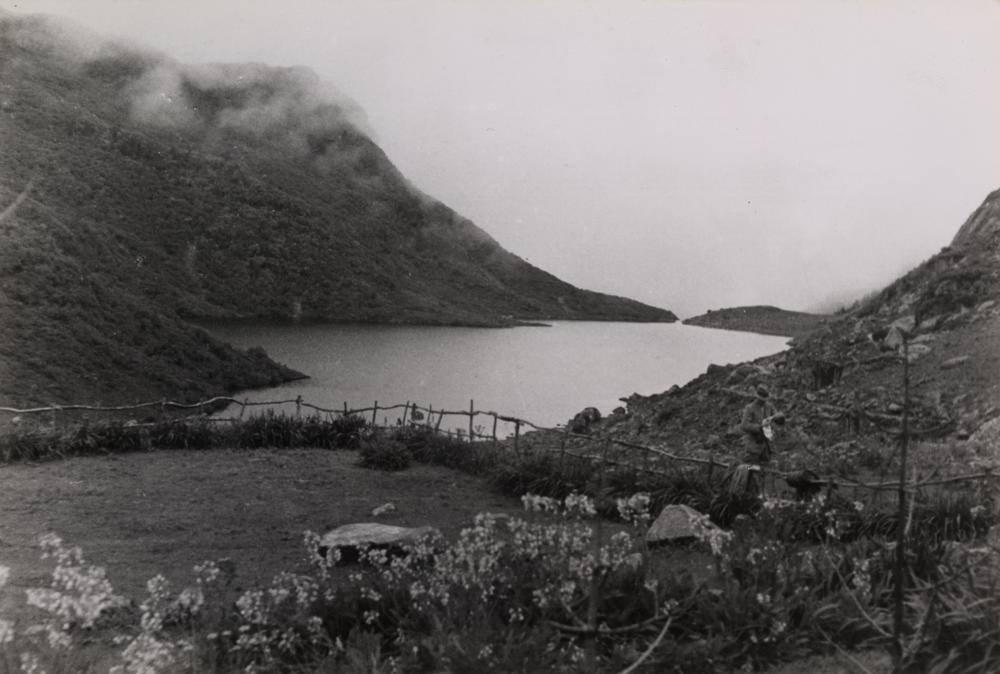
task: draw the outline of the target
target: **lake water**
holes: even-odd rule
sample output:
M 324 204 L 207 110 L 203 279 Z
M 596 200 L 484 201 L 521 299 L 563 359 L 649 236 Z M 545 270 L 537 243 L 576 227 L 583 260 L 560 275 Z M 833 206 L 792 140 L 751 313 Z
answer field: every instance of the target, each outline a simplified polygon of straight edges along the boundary
M 263 401 L 301 397 L 306 402 L 329 408 L 383 406 L 412 402 L 435 409 L 468 410 L 471 399 L 478 410 L 489 410 L 548 426 L 563 424 L 584 407 L 595 406 L 605 415 L 622 403 L 618 399 L 634 392 L 646 395 L 665 391 L 675 384 L 682 384 L 703 373 L 710 363 L 737 363 L 786 349 L 787 338 L 659 323 L 557 322 L 548 327 L 523 327 L 499 329 L 381 325 L 209 326 L 209 332 L 239 347 L 261 346 L 275 359 L 311 377 L 274 388 L 244 392 L 235 397 Z M 476 423 L 489 431 L 493 421 L 479 416 Z M 453 416 L 450 427 L 467 427 L 467 422 Z

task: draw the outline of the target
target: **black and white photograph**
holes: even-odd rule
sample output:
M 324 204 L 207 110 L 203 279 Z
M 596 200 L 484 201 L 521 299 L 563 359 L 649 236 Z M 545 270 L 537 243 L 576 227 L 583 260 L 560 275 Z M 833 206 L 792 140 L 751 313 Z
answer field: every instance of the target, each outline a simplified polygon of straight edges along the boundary
M 0 0 L 0 674 L 612 673 L 990 674 L 1000 667 L 1000 0 Z

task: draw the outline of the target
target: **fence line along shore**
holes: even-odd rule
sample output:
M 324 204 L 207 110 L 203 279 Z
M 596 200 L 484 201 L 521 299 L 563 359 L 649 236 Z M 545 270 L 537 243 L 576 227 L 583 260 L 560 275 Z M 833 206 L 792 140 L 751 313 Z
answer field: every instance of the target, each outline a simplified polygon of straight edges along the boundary
M 0 412 L 16 416 L 49 413 L 55 426 L 56 413 L 73 411 L 126 412 L 153 409 L 196 410 L 207 411 L 222 405 L 235 405 L 241 407 L 237 417 L 211 418 L 215 422 L 240 422 L 248 408 L 295 404 L 297 416 L 304 408 L 319 413 L 344 417 L 371 414 L 370 425 L 374 427 L 393 427 L 387 421 L 379 426 L 377 413 L 403 410 L 403 415 L 395 425 L 416 425 L 451 436 L 453 431 L 439 429 L 444 417 L 459 416 L 468 418 L 467 439 L 471 442 L 489 440 L 496 444 L 500 439 L 497 435 L 498 422 L 514 424 L 513 443 L 515 451 L 519 451 L 521 427 L 541 432 L 558 434 L 561 438 L 560 447 L 544 449 L 580 460 L 587 460 L 604 465 L 616 465 L 651 474 L 663 474 L 663 471 L 632 461 L 624 462 L 607 457 L 610 447 L 615 446 L 643 453 L 646 460 L 650 455 L 672 462 L 706 466 L 710 477 L 715 470 L 729 471 L 737 465 L 715 460 L 680 455 L 666 449 L 627 441 L 612 436 L 575 433 L 565 426 L 547 427 L 516 416 L 501 414 L 491 410 L 477 410 L 472 399 L 467 410 L 436 409 L 432 406 L 422 407 L 412 402 L 382 405 L 376 400 L 371 407 L 350 408 L 346 400 L 341 408 L 327 408 L 307 402 L 301 396 L 291 399 L 264 401 L 252 401 L 226 396 L 218 396 L 192 403 L 184 403 L 165 399 L 126 405 L 55 404 L 28 408 L 0 406 Z M 912 492 L 918 487 L 1000 478 L 1000 474 L 987 469 L 982 472 L 920 480 L 869 482 L 854 481 L 841 476 L 817 476 L 815 483 L 828 486 L 879 491 L 905 489 Z M 568 438 L 605 445 L 601 454 L 578 454 L 565 449 Z M 489 434 L 475 432 L 474 421 L 479 415 L 492 419 L 492 430 Z M 798 474 L 760 467 L 762 473 L 773 478 L 784 479 Z M 460 429 L 457 437 L 465 436 Z

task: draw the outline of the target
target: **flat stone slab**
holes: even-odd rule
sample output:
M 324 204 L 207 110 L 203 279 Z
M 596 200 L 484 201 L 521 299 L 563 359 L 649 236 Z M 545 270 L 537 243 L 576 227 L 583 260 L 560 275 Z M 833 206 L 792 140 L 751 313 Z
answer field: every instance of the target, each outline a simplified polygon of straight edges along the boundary
M 694 538 L 706 528 L 713 529 L 719 528 L 708 520 L 707 516 L 686 505 L 667 505 L 650 527 L 646 535 L 646 540 L 648 544 L 678 541 Z
M 426 526 L 413 528 L 396 526 L 379 523 L 355 523 L 342 526 L 329 531 L 323 535 L 320 541 L 320 547 L 329 549 L 340 548 L 355 548 L 367 546 L 397 546 L 415 543 L 426 536 L 439 535 L 439 531 L 434 527 Z

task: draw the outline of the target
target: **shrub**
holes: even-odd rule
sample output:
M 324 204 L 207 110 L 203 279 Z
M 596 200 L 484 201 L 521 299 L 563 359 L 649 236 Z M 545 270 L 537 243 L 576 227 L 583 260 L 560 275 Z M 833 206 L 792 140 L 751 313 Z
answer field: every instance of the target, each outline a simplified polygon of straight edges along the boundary
M 364 467 L 387 471 L 399 471 L 404 470 L 410 466 L 413 457 L 409 449 L 402 442 L 389 438 L 382 437 L 376 434 L 361 445 L 359 465 Z

